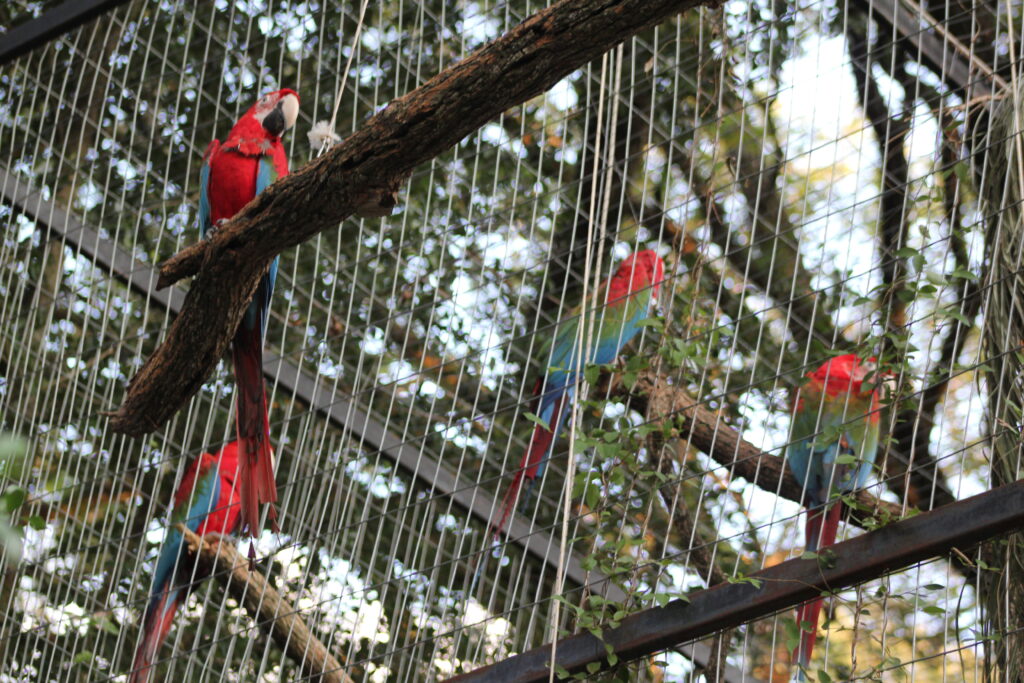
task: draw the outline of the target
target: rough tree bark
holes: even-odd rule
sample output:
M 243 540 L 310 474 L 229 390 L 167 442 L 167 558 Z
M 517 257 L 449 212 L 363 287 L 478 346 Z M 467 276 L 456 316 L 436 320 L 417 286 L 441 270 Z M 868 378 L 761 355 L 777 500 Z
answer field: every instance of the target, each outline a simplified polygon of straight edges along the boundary
M 973 141 L 973 149 L 981 153 L 976 159 L 980 193 L 983 199 L 986 219 L 986 270 L 982 278 L 985 315 L 982 336 L 986 374 L 988 435 L 990 440 L 991 486 L 996 487 L 1021 479 L 1024 454 L 1024 347 L 1024 215 L 1021 208 L 1024 197 L 1024 121 L 1023 112 L 1024 87 L 1018 86 L 994 107 L 987 130 L 978 130 Z M 990 680 L 1024 682 L 1024 535 L 1016 532 L 1007 539 L 989 544 L 983 554 L 984 561 L 998 571 L 981 573 L 980 598 L 986 606 L 986 627 L 991 635 L 1002 635 L 999 639 L 985 642 L 988 660 L 987 675 Z
M 217 535 L 200 537 L 182 524 L 176 524 L 177 528 L 184 536 L 191 552 L 197 554 L 199 563 L 222 581 L 226 589 L 247 611 L 256 623 L 267 627 L 273 640 L 298 664 L 305 676 L 323 683 L 354 683 L 340 664 L 310 631 L 295 608 L 287 603 L 260 573 L 248 569 L 249 561 L 237 552 L 232 542 Z
M 163 267 L 163 286 L 198 272 L 183 308 L 170 330 L 167 338 L 131 381 L 122 406 L 112 417 L 110 427 L 116 431 L 138 436 L 158 428 L 199 388 L 223 354 L 258 281 L 274 256 L 355 214 L 381 214 L 390 211 L 395 190 L 416 166 L 432 159 L 505 110 L 545 91 L 565 76 L 637 32 L 685 10 L 704 4 L 701 0 L 564 0 L 535 14 L 504 35 L 392 103 L 347 140 L 301 170 L 286 177 L 259 195 L 209 240 L 184 250 Z M 295 219 L 301 206 L 301 222 Z

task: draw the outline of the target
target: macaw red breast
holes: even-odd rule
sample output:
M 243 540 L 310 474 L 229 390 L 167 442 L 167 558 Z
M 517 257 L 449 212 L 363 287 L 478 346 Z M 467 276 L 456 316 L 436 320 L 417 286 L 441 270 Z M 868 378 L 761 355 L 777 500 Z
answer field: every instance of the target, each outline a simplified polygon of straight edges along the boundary
M 211 222 L 216 225 L 218 221 L 232 219 L 256 194 L 256 185 L 262 157 L 268 157 L 272 160 L 278 178 L 288 174 L 287 156 L 280 138 L 269 134 L 253 115 L 255 104 L 232 128 L 227 139 L 222 144 L 212 143 L 206 153 L 210 163 L 209 197 Z
M 235 484 L 236 472 L 238 468 L 238 449 L 237 442 L 230 442 L 215 456 L 206 452 L 193 462 L 186 472 L 174 496 L 175 508 L 186 501 L 194 490 L 196 477 L 204 477 L 214 469 L 221 482 L 218 500 L 209 515 L 200 525 L 196 533 L 200 536 L 208 532 L 230 533 L 235 529 L 241 510 L 239 489 Z
M 639 291 L 648 288 L 652 289 L 651 296 L 656 298 L 658 289 L 664 278 L 664 266 L 662 261 L 653 250 L 643 250 L 626 258 L 619 266 L 608 285 L 607 303 L 611 304 Z
M 853 398 L 865 399 L 870 395 L 871 402 L 869 418 L 873 424 L 879 420 L 879 396 L 875 388 L 866 391 L 863 386 L 864 379 L 874 369 L 875 357 L 868 358 L 866 365 L 854 354 L 845 354 L 831 359 L 821 365 L 815 372 L 806 374 L 810 381 L 801 391 L 795 407 L 798 412 L 805 410 L 804 395 L 821 397 L 827 400 L 833 400 L 841 394 L 849 394 Z

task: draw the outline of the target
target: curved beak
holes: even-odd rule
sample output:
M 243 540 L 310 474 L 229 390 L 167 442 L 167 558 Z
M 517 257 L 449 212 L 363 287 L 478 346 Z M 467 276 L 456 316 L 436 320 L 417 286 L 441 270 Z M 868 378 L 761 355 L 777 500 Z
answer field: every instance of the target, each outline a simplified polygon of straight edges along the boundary
M 294 95 L 288 94 L 281 98 L 270 112 L 263 118 L 262 125 L 267 132 L 275 136 L 281 136 L 285 131 L 293 126 L 297 118 L 299 105 L 298 100 Z

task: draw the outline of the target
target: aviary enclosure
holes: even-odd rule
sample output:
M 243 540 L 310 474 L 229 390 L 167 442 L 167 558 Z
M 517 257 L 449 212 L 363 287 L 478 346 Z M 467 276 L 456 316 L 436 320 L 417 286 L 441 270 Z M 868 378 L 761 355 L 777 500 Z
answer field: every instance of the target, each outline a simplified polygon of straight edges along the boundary
M 1024 486 L 1020 482 L 1024 395 L 1024 141 L 1023 6 L 982 0 L 812 0 L 805 2 L 658 0 L 303 2 L 261 0 L 13 2 L 0 6 L 0 656 L 0 681 L 552 681 L 1024 681 Z M 243 532 L 238 518 L 247 475 L 243 464 L 261 442 L 273 447 L 277 501 Z M 272 258 L 280 255 L 275 285 L 247 384 L 231 340 L 255 320 L 244 313 Z M 218 148 L 230 163 L 266 164 L 276 148 L 291 167 L 240 189 L 218 176 Z M 266 431 L 239 420 L 262 376 L 266 392 Z M 231 127 L 246 120 L 264 139 L 250 151 Z M 152 621 L 153 605 L 173 593 L 181 604 Z M 224 209 L 224 192 L 242 194 L 244 208 Z M 155 621 L 166 632 L 141 659 Z

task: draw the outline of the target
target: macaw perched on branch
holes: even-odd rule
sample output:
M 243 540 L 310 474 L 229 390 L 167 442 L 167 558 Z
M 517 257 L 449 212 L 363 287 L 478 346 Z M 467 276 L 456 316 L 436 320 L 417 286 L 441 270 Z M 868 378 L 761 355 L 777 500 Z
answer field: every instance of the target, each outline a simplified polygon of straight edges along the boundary
M 198 535 L 211 534 L 231 534 L 237 529 L 241 511 L 240 496 L 236 482 L 239 465 L 239 451 L 237 442 L 230 442 L 216 456 L 206 453 L 195 459 L 189 466 L 174 496 L 174 505 L 166 538 L 158 558 L 153 578 L 153 586 L 142 624 L 143 638 L 136 652 L 129 683 L 143 683 L 148 680 L 157 654 L 170 629 L 177 608 L 186 597 L 190 589 L 201 577 L 193 577 L 194 564 L 190 559 L 181 533 L 174 525 L 182 523 Z
M 605 305 L 595 311 L 591 309 L 585 319 L 580 312 L 584 307 L 578 307 L 568 319 L 560 323 L 555 334 L 546 376 L 537 380 L 534 392 L 534 411 L 542 423 L 535 427 L 528 449 L 504 498 L 500 520 L 494 526 L 495 536 L 500 535 L 516 503 L 525 478 L 530 485 L 541 474 L 569 414 L 579 376 L 586 364 L 606 364 L 615 361 L 621 349 L 634 338 L 640 329 L 639 323 L 649 316 L 652 303 L 664 278 L 664 264 L 654 251 L 642 250 L 625 259 L 611 278 L 602 283 L 597 299 Z M 575 356 L 580 344 L 577 337 L 581 320 L 585 322 L 582 330 L 584 346 L 588 343 L 589 315 L 597 313 L 593 328 L 594 337 L 581 360 Z
M 878 448 L 880 423 L 879 390 L 874 379 L 865 386 L 865 379 L 875 371 L 875 358 L 862 362 L 856 355 L 846 354 L 831 359 L 807 376 L 809 380 L 797 392 L 792 421 L 792 442 L 788 449 L 789 467 L 804 489 L 807 511 L 805 551 L 812 553 L 835 543 L 842 505 L 830 502 L 830 491 L 849 492 L 864 486 L 872 469 Z M 792 657 L 799 668 L 793 679 L 802 682 L 816 641 L 817 624 L 823 602 L 820 598 L 805 604 L 798 609 L 797 622 L 802 632 L 800 641 Z
M 229 220 L 251 200 L 277 179 L 288 174 L 288 163 L 280 136 L 296 122 L 299 106 L 299 96 L 292 90 L 285 89 L 263 95 L 238 121 L 223 144 L 215 140 L 208 145 L 200 178 L 201 186 L 199 218 L 204 238 L 223 221 Z M 233 339 L 233 361 L 237 390 L 237 437 L 240 449 L 240 481 L 242 532 L 254 538 L 260 531 L 260 505 L 268 502 L 271 527 L 277 530 L 275 505 L 277 495 L 262 367 L 262 348 L 278 264 L 276 257 L 261 281 Z M 254 561 L 256 551 L 250 542 L 249 558 Z

